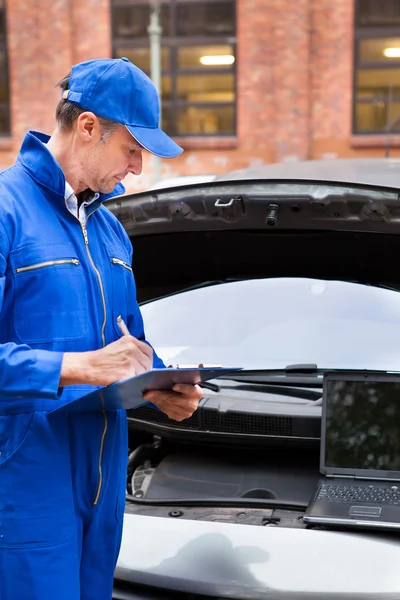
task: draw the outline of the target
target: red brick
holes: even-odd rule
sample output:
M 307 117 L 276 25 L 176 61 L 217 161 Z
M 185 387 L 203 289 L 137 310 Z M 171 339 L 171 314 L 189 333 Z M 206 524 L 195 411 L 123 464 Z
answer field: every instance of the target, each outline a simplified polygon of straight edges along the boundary
M 354 0 L 237 0 L 237 138 L 201 140 L 179 140 L 185 148 L 184 154 L 176 159 L 162 161 L 163 177 L 184 174 L 218 173 L 262 163 L 292 159 L 319 158 L 333 154 L 339 157 L 352 156 L 383 156 L 384 145 L 355 145 L 351 134 Z M 111 56 L 111 21 L 109 0 L 40 0 L 34 4 L 23 0 L 7 0 L 7 17 L 11 95 L 12 134 L 9 140 L 0 139 L 0 166 L 5 167 L 13 162 L 25 132 L 29 129 L 37 129 L 51 133 L 54 126 L 54 111 L 61 92 L 54 85 L 78 61 Z M 139 190 L 151 184 L 152 163 L 149 157 L 145 157 L 143 176 L 128 178 L 128 190 Z M 392 149 L 392 155 L 399 155 L 399 149 Z

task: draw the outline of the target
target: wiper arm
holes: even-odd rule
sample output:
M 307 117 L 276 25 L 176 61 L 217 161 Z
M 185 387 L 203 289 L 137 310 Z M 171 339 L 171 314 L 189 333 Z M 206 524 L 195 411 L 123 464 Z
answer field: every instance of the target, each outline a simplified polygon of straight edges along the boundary
M 268 383 L 283 385 L 300 385 L 321 387 L 322 383 L 322 377 L 327 369 L 319 369 L 317 365 L 312 363 L 306 363 L 304 364 L 295 364 L 289 365 L 284 368 L 272 369 L 258 369 L 242 370 L 230 376 L 226 377 L 222 376 L 218 378 L 219 381 L 226 380 L 232 381 L 263 384 Z
M 289 365 L 283 368 L 251 369 L 243 369 L 231 376 L 225 377 L 220 375 L 219 379 L 231 379 L 243 376 L 254 375 L 298 375 L 322 375 L 328 369 L 319 369 L 316 364 L 308 363 L 303 364 L 295 364 Z
M 314 374 L 318 372 L 318 368 L 316 364 L 301 364 L 297 365 L 289 365 L 284 369 L 278 369 L 279 374 L 284 373 L 293 374 Z M 249 373 L 251 376 L 255 375 L 257 376 L 265 372 L 264 370 L 260 371 L 256 370 L 241 370 L 238 378 L 236 377 L 232 377 L 226 378 L 222 377 L 219 379 L 225 379 L 243 381 L 242 376 L 246 377 Z M 220 391 L 220 386 L 215 383 L 210 382 L 206 381 L 199 384 L 201 388 L 208 389 L 217 393 Z M 270 371 L 267 371 L 270 375 L 276 371 Z
M 251 507 L 270 508 L 294 510 L 306 510 L 307 504 L 300 502 L 284 500 L 259 498 L 261 499 L 249 498 L 224 498 L 220 497 L 212 498 L 192 498 L 188 499 L 172 498 L 168 499 L 138 498 L 126 493 L 126 501 L 133 504 L 161 506 L 176 506 L 185 507 L 194 506 L 211 507 L 215 506 L 232 507 L 240 507 L 247 506 Z
M 320 370 L 318 368 L 317 364 L 313 364 L 312 363 L 308 364 L 297 364 L 289 365 L 284 368 L 284 372 L 287 373 L 311 374 L 317 374 Z
M 271 375 L 300 374 L 307 374 L 312 375 L 323 374 L 327 369 L 319 369 L 317 365 L 312 363 L 305 363 L 303 364 L 292 364 L 285 367 L 276 369 L 271 368 L 267 369 L 258 369 L 242 370 L 237 373 L 238 376 L 247 375 L 259 375 L 266 374 Z M 234 376 L 236 379 L 236 374 Z
M 316 364 L 300 364 L 298 365 L 289 365 L 284 369 L 280 369 L 276 371 L 241 370 L 238 376 L 228 377 L 222 377 L 219 379 L 226 379 L 245 382 L 250 374 L 252 378 L 251 383 L 265 383 L 267 382 L 265 378 L 262 374 L 266 372 L 270 375 L 279 374 L 308 374 L 313 375 L 318 372 L 318 368 Z M 205 389 L 208 389 L 217 393 L 220 392 L 220 386 L 218 384 L 210 382 L 202 382 L 199 386 Z M 254 374 L 257 377 L 262 375 L 262 381 L 253 378 Z M 293 383 L 290 379 L 286 379 L 286 383 Z M 306 383 L 311 383 L 308 379 Z M 296 376 L 296 382 L 299 380 Z
M 208 389 L 217 393 L 220 391 L 220 386 L 214 383 L 207 381 L 208 382 L 203 382 L 200 384 L 199 384 L 201 388 Z

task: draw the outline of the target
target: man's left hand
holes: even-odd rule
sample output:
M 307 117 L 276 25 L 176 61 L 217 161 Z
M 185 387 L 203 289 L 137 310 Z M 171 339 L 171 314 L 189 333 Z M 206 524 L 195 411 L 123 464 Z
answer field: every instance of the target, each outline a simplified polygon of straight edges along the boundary
M 190 418 L 197 409 L 199 402 L 203 395 L 201 388 L 197 385 L 185 384 L 175 384 L 171 391 L 156 390 L 148 391 L 143 394 L 144 399 L 154 404 L 170 418 L 179 421 Z

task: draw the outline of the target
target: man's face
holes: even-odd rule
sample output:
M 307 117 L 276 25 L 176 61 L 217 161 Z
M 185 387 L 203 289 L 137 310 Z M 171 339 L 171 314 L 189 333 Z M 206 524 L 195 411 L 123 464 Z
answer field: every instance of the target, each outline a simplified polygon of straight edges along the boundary
M 142 148 L 123 125 L 119 125 L 105 140 L 99 140 L 95 145 L 90 147 L 85 154 L 82 167 L 85 171 L 85 176 L 89 188 L 96 192 L 107 194 L 112 192 L 118 182 L 122 181 L 129 173 L 136 175 L 140 175 L 142 168 Z

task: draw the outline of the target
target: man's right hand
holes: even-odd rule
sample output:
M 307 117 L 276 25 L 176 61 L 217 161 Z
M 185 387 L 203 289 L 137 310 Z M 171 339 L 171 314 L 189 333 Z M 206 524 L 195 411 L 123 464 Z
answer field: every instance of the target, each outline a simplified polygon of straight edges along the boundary
M 77 353 L 64 353 L 59 387 L 80 384 L 89 384 L 97 386 L 108 385 L 150 370 L 153 364 L 153 350 L 149 345 L 131 336 L 124 336 L 99 350 Z

